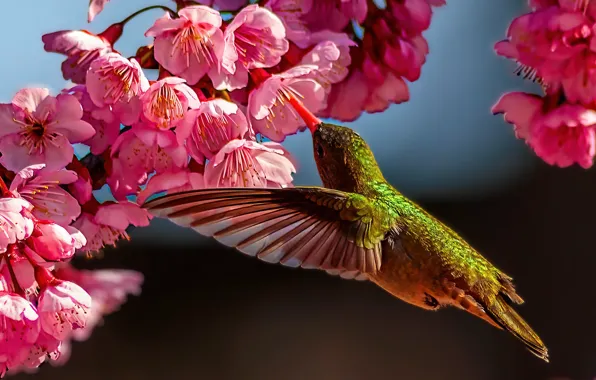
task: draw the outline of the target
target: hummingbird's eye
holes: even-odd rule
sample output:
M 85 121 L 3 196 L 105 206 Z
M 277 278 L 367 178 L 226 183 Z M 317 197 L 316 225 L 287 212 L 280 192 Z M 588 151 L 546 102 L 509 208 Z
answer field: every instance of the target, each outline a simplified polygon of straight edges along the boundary
M 321 144 L 319 143 L 317 143 L 316 146 L 316 152 L 319 158 L 325 157 L 324 156 L 325 152 Z

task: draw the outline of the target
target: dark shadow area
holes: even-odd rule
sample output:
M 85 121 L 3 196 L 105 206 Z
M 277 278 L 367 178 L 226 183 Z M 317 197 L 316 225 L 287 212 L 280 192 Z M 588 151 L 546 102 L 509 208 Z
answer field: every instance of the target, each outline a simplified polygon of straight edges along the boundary
M 206 240 L 196 246 L 158 245 L 148 246 L 133 242 L 107 252 L 104 260 L 83 262 L 83 266 L 122 267 L 138 269 L 147 276 L 142 297 L 130 300 L 121 311 L 107 318 L 106 325 L 96 330 L 89 341 L 76 345 L 71 360 L 62 368 L 43 367 L 35 379 L 168 379 L 349 380 L 353 379 L 526 380 L 561 377 L 577 380 L 592 379 L 596 374 L 596 308 L 593 301 L 593 276 L 596 260 L 593 244 L 596 203 L 596 172 L 576 169 L 561 170 L 540 165 L 539 170 L 519 186 L 498 197 L 472 203 L 432 203 L 424 206 L 457 230 L 498 266 L 515 278 L 518 289 L 528 303 L 519 308 L 521 313 L 541 335 L 551 350 L 551 364 L 546 364 L 529 354 L 514 338 L 460 311 L 446 310 L 435 313 L 419 310 L 393 298 L 372 284 L 341 280 L 316 271 L 288 269 L 260 262 Z

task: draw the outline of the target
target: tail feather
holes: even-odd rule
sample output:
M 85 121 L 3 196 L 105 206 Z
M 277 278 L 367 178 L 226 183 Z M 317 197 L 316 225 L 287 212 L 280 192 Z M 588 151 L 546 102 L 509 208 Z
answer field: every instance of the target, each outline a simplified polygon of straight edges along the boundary
M 510 301 L 515 304 L 523 304 L 524 300 L 518 295 L 513 284 L 511 277 L 505 275 L 502 272 L 499 276 L 499 280 L 502 286 L 501 293 L 506 296 L 504 301 Z
M 522 318 L 507 302 L 500 294 L 493 304 L 485 308 L 487 313 L 495 323 L 507 331 L 511 333 L 525 344 L 526 348 L 533 354 L 547 362 L 549 361 L 548 350 L 540 338 Z

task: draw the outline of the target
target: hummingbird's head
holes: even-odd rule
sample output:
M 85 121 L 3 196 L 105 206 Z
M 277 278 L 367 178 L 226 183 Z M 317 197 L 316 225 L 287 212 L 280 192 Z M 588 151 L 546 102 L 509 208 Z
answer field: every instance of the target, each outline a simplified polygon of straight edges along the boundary
M 325 187 L 344 191 L 357 192 L 363 182 L 375 175 L 381 175 L 372 152 L 365 141 L 355 132 L 349 128 L 331 124 L 321 123 L 312 131 L 313 139 L 313 150 L 319 173 Z
M 290 97 L 289 101 L 303 120 L 313 136 L 313 142 L 314 154 L 319 173 L 325 187 L 343 191 L 365 194 L 370 184 L 377 180 L 384 180 L 383 176 L 370 149 L 365 141 L 355 132 L 350 128 L 324 123 L 313 114 L 297 99 Z

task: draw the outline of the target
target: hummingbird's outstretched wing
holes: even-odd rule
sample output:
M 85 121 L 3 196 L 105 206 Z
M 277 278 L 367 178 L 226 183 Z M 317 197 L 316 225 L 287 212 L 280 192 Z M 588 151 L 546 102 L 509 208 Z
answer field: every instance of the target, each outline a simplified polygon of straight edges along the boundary
M 293 267 L 314 268 L 324 270 L 331 274 L 362 280 L 367 279 L 367 274 L 377 273 L 381 264 L 381 244 L 384 234 L 377 229 L 373 209 L 368 200 L 361 195 L 318 187 L 295 187 L 282 189 L 246 188 L 226 188 L 204 189 L 171 194 L 148 202 L 143 206 L 156 216 L 167 218 L 182 226 L 191 227 L 203 235 L 212 236 L 222 243 L 235 248 L 246 254 L 257 257 L 267 262 L 278 263 Z

